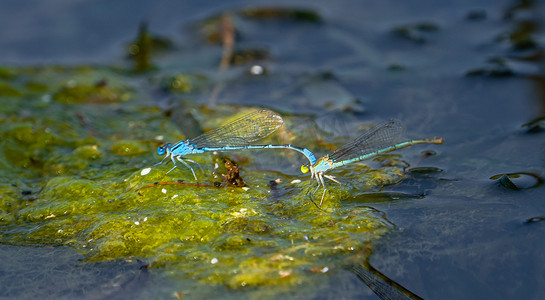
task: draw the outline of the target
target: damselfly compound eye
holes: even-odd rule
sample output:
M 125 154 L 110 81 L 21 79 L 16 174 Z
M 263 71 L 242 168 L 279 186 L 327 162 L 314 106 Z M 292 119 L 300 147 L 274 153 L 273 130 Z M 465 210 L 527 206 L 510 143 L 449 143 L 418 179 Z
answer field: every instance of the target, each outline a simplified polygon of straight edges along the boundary
M 157 151 L 158 155 L 164 155 L 166 152 L 166 150 L 164 146 L 159 146 L 161 147 L 158 147 Z

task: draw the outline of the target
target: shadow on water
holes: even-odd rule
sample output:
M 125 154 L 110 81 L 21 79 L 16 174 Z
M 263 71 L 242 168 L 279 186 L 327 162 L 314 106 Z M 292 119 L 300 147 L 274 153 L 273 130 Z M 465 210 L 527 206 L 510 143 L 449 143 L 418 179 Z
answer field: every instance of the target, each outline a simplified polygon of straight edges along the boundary
M 416 300 L 423 299 L 383 274 L 376 269 L 366 261 L 364 263 L 350 266 L 346 268 L 352 272 L 382 300 L 406 300 L 411 299 Z
M 148 287 L 150 273 L 149 275 L 148 264 L 142 261 L 136 260 L 139 266 L 137 271 L 132 270 L 126 273 L 119 275 L 106 285 L 99 289 L 93 289 L 88 291 L 83 299 L 87 300 L 104 299 L 142 299 L 144 292 Z

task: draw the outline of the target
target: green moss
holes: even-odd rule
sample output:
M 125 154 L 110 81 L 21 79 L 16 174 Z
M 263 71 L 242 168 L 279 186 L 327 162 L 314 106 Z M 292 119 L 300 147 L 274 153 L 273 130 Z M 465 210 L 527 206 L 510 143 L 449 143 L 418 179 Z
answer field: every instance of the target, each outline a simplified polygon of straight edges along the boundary
M 174 74 L 176 75 L 166 76 L 161 79 L 161 85 L 164 90 L 175 93 L 189 93 L 194 92 L 200 90 L 206 86 L 206 77 L 204 76 L 192 74 Z
M 2 79 L 9 80 L 14 78 L 15 76 L 16 78 L 16 74 L 11 70 L 10 69 L 1 67 L 0 70 L 0 79 Z
M 77 148 L 74 150 L 74 154 L 80 158 L 86 160 L 94 160 L 98 159 L 102 156 L 102 152 L 100 150 L 97 145 L 86 145 Z
M 71 80 L 70 82 L 58 90 L 53 96 L 54 100 L 64 104 L 89 102 L 94 103 L 107 103 L 125 101 L 129 99 L 130 95 L 126 92 L 110 88 L 100 82 L 92 85 L 84 84 L 78 84 Z
M 141 153 L 149 151 L 149 149 L 146 144 L 138 141 L 121 140 L 123 141 L 118 141 L 112 144 L 111 149 L 112 153 L 118 155 L 132 155 Z
M 22 96 L 22 93 L 18 90 L 6 83 L 0 83 L 0 97 L 13 97 L 17 98 Z
M 178 75 L 172 79 L 170 86 L 174 91 L 178 92 L 187 93 L 191 92 L 192 88 L 192 84 L 189 81 L 186 76 L 182 75 Z
M 28 91 L 36 93 L 42 93 L 47 91 L 48 89 L 47 85 L 37 82 L 27 82 L 25 85 Z

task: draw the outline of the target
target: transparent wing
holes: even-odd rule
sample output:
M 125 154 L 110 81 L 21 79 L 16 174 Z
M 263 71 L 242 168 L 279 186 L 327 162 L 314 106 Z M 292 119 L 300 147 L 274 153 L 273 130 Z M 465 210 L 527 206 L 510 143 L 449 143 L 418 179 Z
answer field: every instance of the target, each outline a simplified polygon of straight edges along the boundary
M 391 119 L 388 121 L 378 125 L 370 129 L 362 134 L 353 141 L 344 145 L 329 155 L 329 158 L 336 162 L 350 159 L 362 156 L 394 145 L 400 142 L 404 136 L 405 128 L 401 121 L 395 119 Z
M 242 117 L 232 122 L 193 139 L 190 141 L 197 147 L 213 147 L 236 146 L 244 146 L 268 136 L 277 130 L 284 123 L 281 117 L 275 113 L 269 110 L 257 110 Z

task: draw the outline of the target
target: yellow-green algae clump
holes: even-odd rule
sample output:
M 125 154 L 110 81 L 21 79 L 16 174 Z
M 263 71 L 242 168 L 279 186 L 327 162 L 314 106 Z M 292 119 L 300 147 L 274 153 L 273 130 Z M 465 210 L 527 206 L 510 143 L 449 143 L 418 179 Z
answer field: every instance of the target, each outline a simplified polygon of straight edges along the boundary
M 222 181 L 222 168 L 214 169 L 214 163 L 223 164 L 219 156 L 212 154 L 193 156 L 202 165 L 204 172 L 195 166 L 195 170 L 204 186 L 152 184 L 158 182 L 194 181 L 190 171 L 182 167 L 165 176 L 171 165 L 154 167 L 149 174 L 142 176 L 140 170 L 160 160 L 155 154 L 156 147 L 165 141 L 175 142 L 185 137 L 171 122 L 124 81 L 131 81 L 113 70 L 52 68 L 10 70 L 14 75 L 6 83 L 20 91 L 20 95 L 1 96 L 5 104 L 0 109 L 0 243 L 21 245 L 68 245 L 80 251 L 89 261 L 140 258 L 157 270 L 164 270 L 176 278 L 189 279 L 208 284 L 217 283 L 236 289 L 251 286 L 292 286 L 346 262 L 352 256 L 362 252 L 369 243 L 389 230 L 391 226 L 381 213 L 363 204 L 341 203 L 338 184 L 330 184 L 321 211 L 307 197 L 309 175 L 292 176 L 265 170 L 250 170 L 249 166 L 261 159 L 271 157 L 272 151 L 228 153 L 240 161 L 246 188 L 229 187 L 212 183 Z M 343 197 L 351 197 L 354 190 L 371 189 L 400 180 L 402 171 L 395 165 L 378 170 L 372 170 L 361 165 L 350 166 L 342 170 Z M 240 110 L 232 107 L 194 108 L 199 120 L 211 120 L 200 125 L 203 129 L 219 126 L 215 117 Z M 84 76 L 89 78 L 84 89 L 59 98 L 67 89 L 66 83 Z M 279 143 L 292 142 L 280 139 L 294 135 L 283 128 L 267 142 Z M 295 161 L 293 167 L 298 165 L 293 152 L 277 151 L 274 155 Z M 299 132 L 298 140 L 312 140 L 309 133 Z M 318 202 L 321 190 L 314 195 Z M 286 128 L 291 121 L 286 117 Z

